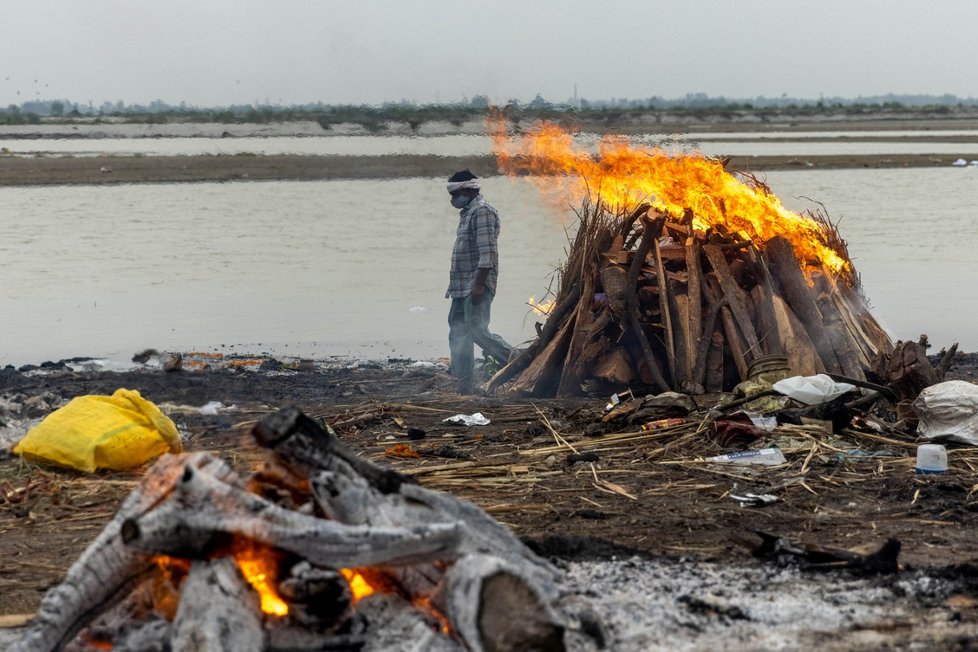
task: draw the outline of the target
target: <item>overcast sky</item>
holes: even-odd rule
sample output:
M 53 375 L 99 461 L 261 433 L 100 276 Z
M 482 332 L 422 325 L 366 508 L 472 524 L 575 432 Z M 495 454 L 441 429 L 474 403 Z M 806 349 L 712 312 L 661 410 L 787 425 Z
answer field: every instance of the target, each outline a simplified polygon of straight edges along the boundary
M 892 93 L 978 95 L 978 3 L 974 0 L 657 0 L 415 0 L 0 0 L 0 106 L 32 99 L 141 103 L 156 99 L 200 105 L 263 102 L 376 103 L 403 98 L 419 102 L 452 101 L 483 94 L 496 101 L 532 99 L 538 92 L 553 102 L 573 97 L 575 83 L 582 98 L 680 97 L 692 91 L 735 98 L 790 96 L 808 98 Z

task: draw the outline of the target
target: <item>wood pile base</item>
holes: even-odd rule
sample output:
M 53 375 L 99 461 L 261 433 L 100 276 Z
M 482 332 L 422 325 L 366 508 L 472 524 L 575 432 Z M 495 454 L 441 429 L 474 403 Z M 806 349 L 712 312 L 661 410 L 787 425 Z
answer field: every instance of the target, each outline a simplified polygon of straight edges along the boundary
M 492 378 L 487 389 L 533 396 L 562 396 L 643 386 L 654 392 L 677 391 L 692 393 L 729 390 L 747 378 L 752 364 L 772 356 L 785 356 L 790 375 L 838 374 L 862 381 L 880 356 L 893 350 L 890 338 L 868 311 L 853 270 L 836 274 L 823 265 L 797 259 L 792 243 L 779 235 L 758 246 L 714 229 L 706 232 L 692 228 L 693 214 L 688 211 L 684 220 L 674 221 L 645 205 L 629 214 L 611 214 L 600 206 L 585 205 L 580 213 L 580 224 L 561 275 L 555 305 L 536 341 Z M 821 224 L 827 245 L 848 261 L 844 243 L 826 219 Z

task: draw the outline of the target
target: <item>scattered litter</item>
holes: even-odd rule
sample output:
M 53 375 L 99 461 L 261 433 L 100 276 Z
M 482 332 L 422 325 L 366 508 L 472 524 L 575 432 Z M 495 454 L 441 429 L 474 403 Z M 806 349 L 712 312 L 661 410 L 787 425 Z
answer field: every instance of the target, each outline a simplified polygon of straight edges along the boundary
M 399 444 L 387 447 L 384 454 L 388 457 L 412 459 L 415 458 L 420 458 L 420 453 L 410 445 L 406 444 Z
M 952 164 L 952 166 L 959 167 L 964 167 L 968 164 L 966 160 L 962 158 L 957 158 Z
M 785 463 L 786 460 L 782 452 L 779 448 L 763 448 L 765 449 L 751 450 L 728 454 L 706 458 L 706 462 L 755 465 L 777 465 Z
M 411 368 L 426 369 L 432 369 L 436 367 L 436 364 L 430 361 L 418 360 L 409 365 Z
M 778 425 L 776 416 L 770 415 L 765 415 L 760 413 L 749 411 L 742 411 L 749 418 L 753 425 L 762 430 L 769 431 L 773 431 Z
M 198 411 L 201 415 L 210 416 L 218 415 L 222 411 L 237 409 L 235 405 L 229 406 L 225 406 L 221 401 L 211 401 L 200 407 Z
M 461 425 L 472 426 L 484 426 L 490 424 L 490 420 L 484 416 L 480 411 L 471 415 L 458 414 L 443 420 L 445 422 Z
M 635 397 L 631 389 L 625 391 L 616 393 L 611 395 L 608 403 L 605 407 L 606 412 L 611 410 L 625 399 L 634 399 Z
M 683 418 L 669 418 L 665 419 L 661 419 L 647 422 L 640 427 L 640 431 L 653 431 L 660 430 L 684 424 L 687 420 Z
M 940 474 L 947 472 L 947 453 L 944 445 L 934 444 L 923 444 L 918 447 L 917 451 L 915 471 L 918 474 Z
M 173 422 L 153 403 L 141 397 L 137 390 L 119 389 L 111 396 L 92 395 L 76 397 L 65 406 L 53 412 L 34 428 L 18 443 L 12 452 L 34 461 L 55 464 L 91 473 L 98 469 L 123 470 L 138 466 L 152 458 L 167 451 L 177 453 L 183 451 L 180 436 Z
M 944 440 L 978 446 L 978 386 L 962 380 L 953 380 L 936 384 L 924 389 L 913 403 L 913 409 L 919 419 L 918 432 L 923 439 L 932 440 Z
M 742 414 L 737 418 L 733 418 L 713 421 L 712 427 L 717 443 L 722 446 L 729 447 L 738 444 L 745 446 L 765 436 L 767 432 L 753 425 L 748 417 Z
M 765 506 L 777 502 L 779 498 L 771 494 L 762 494 L 746 493 L 743 495 L 737 495 L 730 493 L 730 498 L 738 502 L 741 506 L 750 507 L 756 507 Z
M 827 374 L 817 374 L 813 376 L 796 376 L 776 382 L 773 386 L 774 390 L 806 405 L 814 405 L 829 402 L 857 388 L 853 385 L 848 383 L 840 383 L 833 380 Z

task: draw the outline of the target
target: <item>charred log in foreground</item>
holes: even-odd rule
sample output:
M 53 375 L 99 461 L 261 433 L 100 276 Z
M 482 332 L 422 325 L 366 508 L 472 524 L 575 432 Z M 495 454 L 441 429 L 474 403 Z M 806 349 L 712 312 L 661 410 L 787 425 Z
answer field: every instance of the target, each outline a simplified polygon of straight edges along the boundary
M 370 642 L 384 649 L 480 650 L 566 650 L 568 608 L 560 571 L 525 547 L 514 535 L 473 504 L 416 485 L 407 478 L 356 456 L 328 431 L 295 408 L 268 415 L 253 431 L 257 441 L 268 448 L 269 467 L 246 483 L 223 462 L 204 453 L 164 457 L 154 465 L 106 529 L 73 566 L 63 584 L 49 592 L 36 619 L 13 649 L 20 652 L 64 649 L 82 631 L 87 640 L 123 647 L 136 640 L 151 647 L 214 650 L 353 649 Z M 264 599 L 287 600 L 277 620 L 258 611 L 254 573 L 246 570 L 237 552 L 244 547 L 269 552 L 275 571 L 260 571 Z M 358 608 L 339 569 L 355 569 L 370 577 L 378 592 Z M 164 599 L 178 602 L 165 612 L 155 597 L 162 559 L 178 560 L 184 570 L 176 584 L 165 580 Z M 250 491 L 266 490 L 273 483 L 282 483 L 281 504 Z M 137 612 L 149 595 L 155 596 L 136 623 L 114 626 Z M 389 615 L 369 623 L 370 612 Z

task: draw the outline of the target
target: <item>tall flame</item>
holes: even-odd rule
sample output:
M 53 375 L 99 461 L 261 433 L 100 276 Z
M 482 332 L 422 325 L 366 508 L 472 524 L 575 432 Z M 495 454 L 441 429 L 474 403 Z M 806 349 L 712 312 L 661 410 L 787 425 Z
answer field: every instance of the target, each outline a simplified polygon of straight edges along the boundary
M 510 139 L 502 128 L 494 128 L 494 143 L 499 169 L 507 174 L 530 174 L 537 185 L 546 190 L 560 189 L 570 193 L 569 199 L 579 203 L 586 195 L 601 201 L 613 209 L 625 209 L 647 202 L 676 221 L 691 211 L 693 228 L 703 231 L 720 226 L 760 246 L 775 236 L 783 236 L 791 242 L 800 261 L 809 265 L 825 264 L 832 272 L 847 274 L 851 271 L 851 263 L 830 246 L 826 225 L 789 210 L 760 182 L 746 183 L 725 170 L 722 162 L 699 154 L 670 155 L 658 148 L 636 147 L 613 137 L 602 138 L 597 156 L 575 146 L 571 134 L 552 124 L 545 123 L 519 140 Z

